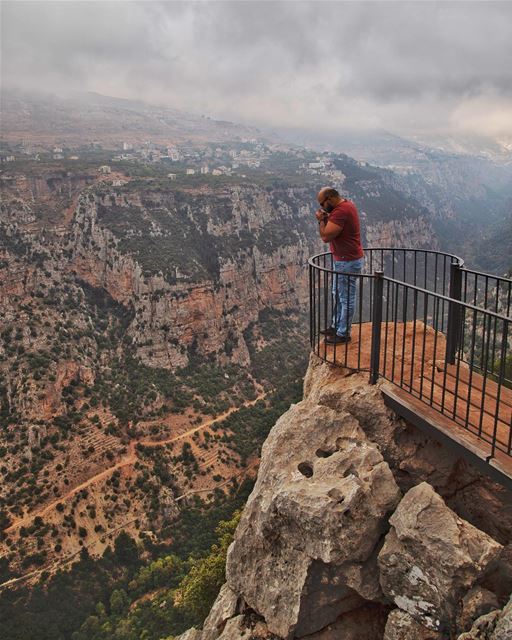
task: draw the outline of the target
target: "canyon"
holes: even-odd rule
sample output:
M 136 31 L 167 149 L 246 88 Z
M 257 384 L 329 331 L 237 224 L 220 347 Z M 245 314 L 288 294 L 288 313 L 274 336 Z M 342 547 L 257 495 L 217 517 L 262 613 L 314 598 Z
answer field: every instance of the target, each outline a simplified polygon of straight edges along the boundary
M 283 356 L 294 372 L 307 352 L 305 344 L 308 291 L 307 258 L 322 249 L 311 214 L 317 187 L 311 176 L 300 186 L 277 181 L 274 185 L 240 180 L 214 187 L 209 180 L 178 187 L 158 179 L 129 179 L 119 186 L 92 171 L 64 172 L 39 167 L 36 173 L 13 174 L 3 181 L 1 279 L 2 309 L 1 339 L 2 401 L 2 551 L 9 560 L 8 580 L 40 572 L 74 556 L 84 547 L 100 555 L 120 530 L 165 539 L 170 524 L 179 512 L 175 498 L 186 493 L 208 495 L 253 475 L 258 447 L 245 437 L 243 452 L 236 433 L 193 428 L 267 393 L 258 405 L 270 408 L 277 382 L 266 362 L 270 356 L 277 376 Z M 431 246 L 435 235 L 426 211 L 418 213 L 413 202 L 397 197 L 401 207 L 383 217 L 362 210 L 365 239 L 375 244 L 406 240 L 418 246 Z M 385 206 L 390 191 L 371 171 L 355 184 Z M 347 182 L 355 163 L 346 159 Z M 144 445 L 161 440 L 167 443 L 156 449 Z M 196 439 L 181 436 L 192 431 Z

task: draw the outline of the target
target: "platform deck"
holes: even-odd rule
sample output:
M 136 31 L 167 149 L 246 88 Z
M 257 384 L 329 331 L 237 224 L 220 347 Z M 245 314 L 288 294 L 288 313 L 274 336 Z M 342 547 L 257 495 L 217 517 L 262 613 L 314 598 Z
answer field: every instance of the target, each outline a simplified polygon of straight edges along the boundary
M 451 437 L 455 443 L 466 448 L 484 461 L 492 458 L 492 463 L 512 480 L 512 389 L 498 385 L 494 376 L 471 368 L 465 362 L 459 361 L 454 364 L 445 365 L 445 336 L 419 321 L 414 322 L 381 324 L 380 371 L 382 376 L 392 384 L 387 387 L 394 396 L 393 402 L 407 404 L 407 411 L 415 412 L 446 437 Z M 370 370 L 371 323 L 352 325 L 352 342 L 333 346 L 324 344 L 323 336 L 316 336 L 318 352 L 325 359 L 338 365 L 357 370 Z

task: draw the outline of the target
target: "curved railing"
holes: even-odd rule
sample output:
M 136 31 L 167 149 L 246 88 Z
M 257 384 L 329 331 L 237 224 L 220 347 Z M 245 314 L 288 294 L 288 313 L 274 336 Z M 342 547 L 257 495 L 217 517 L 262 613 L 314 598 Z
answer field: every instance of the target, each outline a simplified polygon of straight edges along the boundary
M 488 458 L 494 457 L 497 451 L 512 457 L 512 379 L 511 328 L 512 280 L 467 269 L 462 259 L 455 255 L 425 249 L 373 247 L 365 250 L 365 266 L 361 274 L 344 274 L 334 271 L 331 253 L 321 253 L 310 258 L 310 342 L 315 354 L 327 362 L 359 371 L 369 371 L 372 384 L 380 377 L 385 378 L 459 424 L 490 446 Z M 352 317 L 351 341 L 328 343 L 324 333 L 333 325 L 333 318 L 343 319 L 346 325 Z M 333 293 L 353 286 L 357 292 L 352 310 L 345 297 Z

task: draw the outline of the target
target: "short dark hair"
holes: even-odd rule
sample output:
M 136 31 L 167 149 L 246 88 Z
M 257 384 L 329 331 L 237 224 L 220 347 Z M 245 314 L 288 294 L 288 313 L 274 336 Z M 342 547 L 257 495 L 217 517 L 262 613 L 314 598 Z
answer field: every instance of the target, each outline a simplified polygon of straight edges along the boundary
M 336 189 L 332 188 L 329 188 L 324 191 L 324 198 L 339 197 L 340 195 L 338 191 Z

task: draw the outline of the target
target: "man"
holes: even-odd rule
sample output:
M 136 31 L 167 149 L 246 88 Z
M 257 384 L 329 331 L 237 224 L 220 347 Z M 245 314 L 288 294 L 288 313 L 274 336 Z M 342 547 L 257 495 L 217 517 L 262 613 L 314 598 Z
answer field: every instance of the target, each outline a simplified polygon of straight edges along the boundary
M 360 225 L 358 211 L 352 201 L 342 198 L 337 190 L 326 186 L 318 194 L 317 199 L 320 206 L 316 213 L 319 226 L 320 237 L 325 243 L 329 242 L 333 260 L 333 268 L 336 273 L 347 274 L 360 274 L 364 264 L 364 255 L 360 235 Z M 332 290 L 334 307 L 333 312 L 332 326 L 321 332 L 325 335 L 325 343 L 330 344 L 346 343 L 350 341 L 350 334 L 352 321 L 356 306 L 356 290 L 358 278 L 333 274 L 333 283 Z

